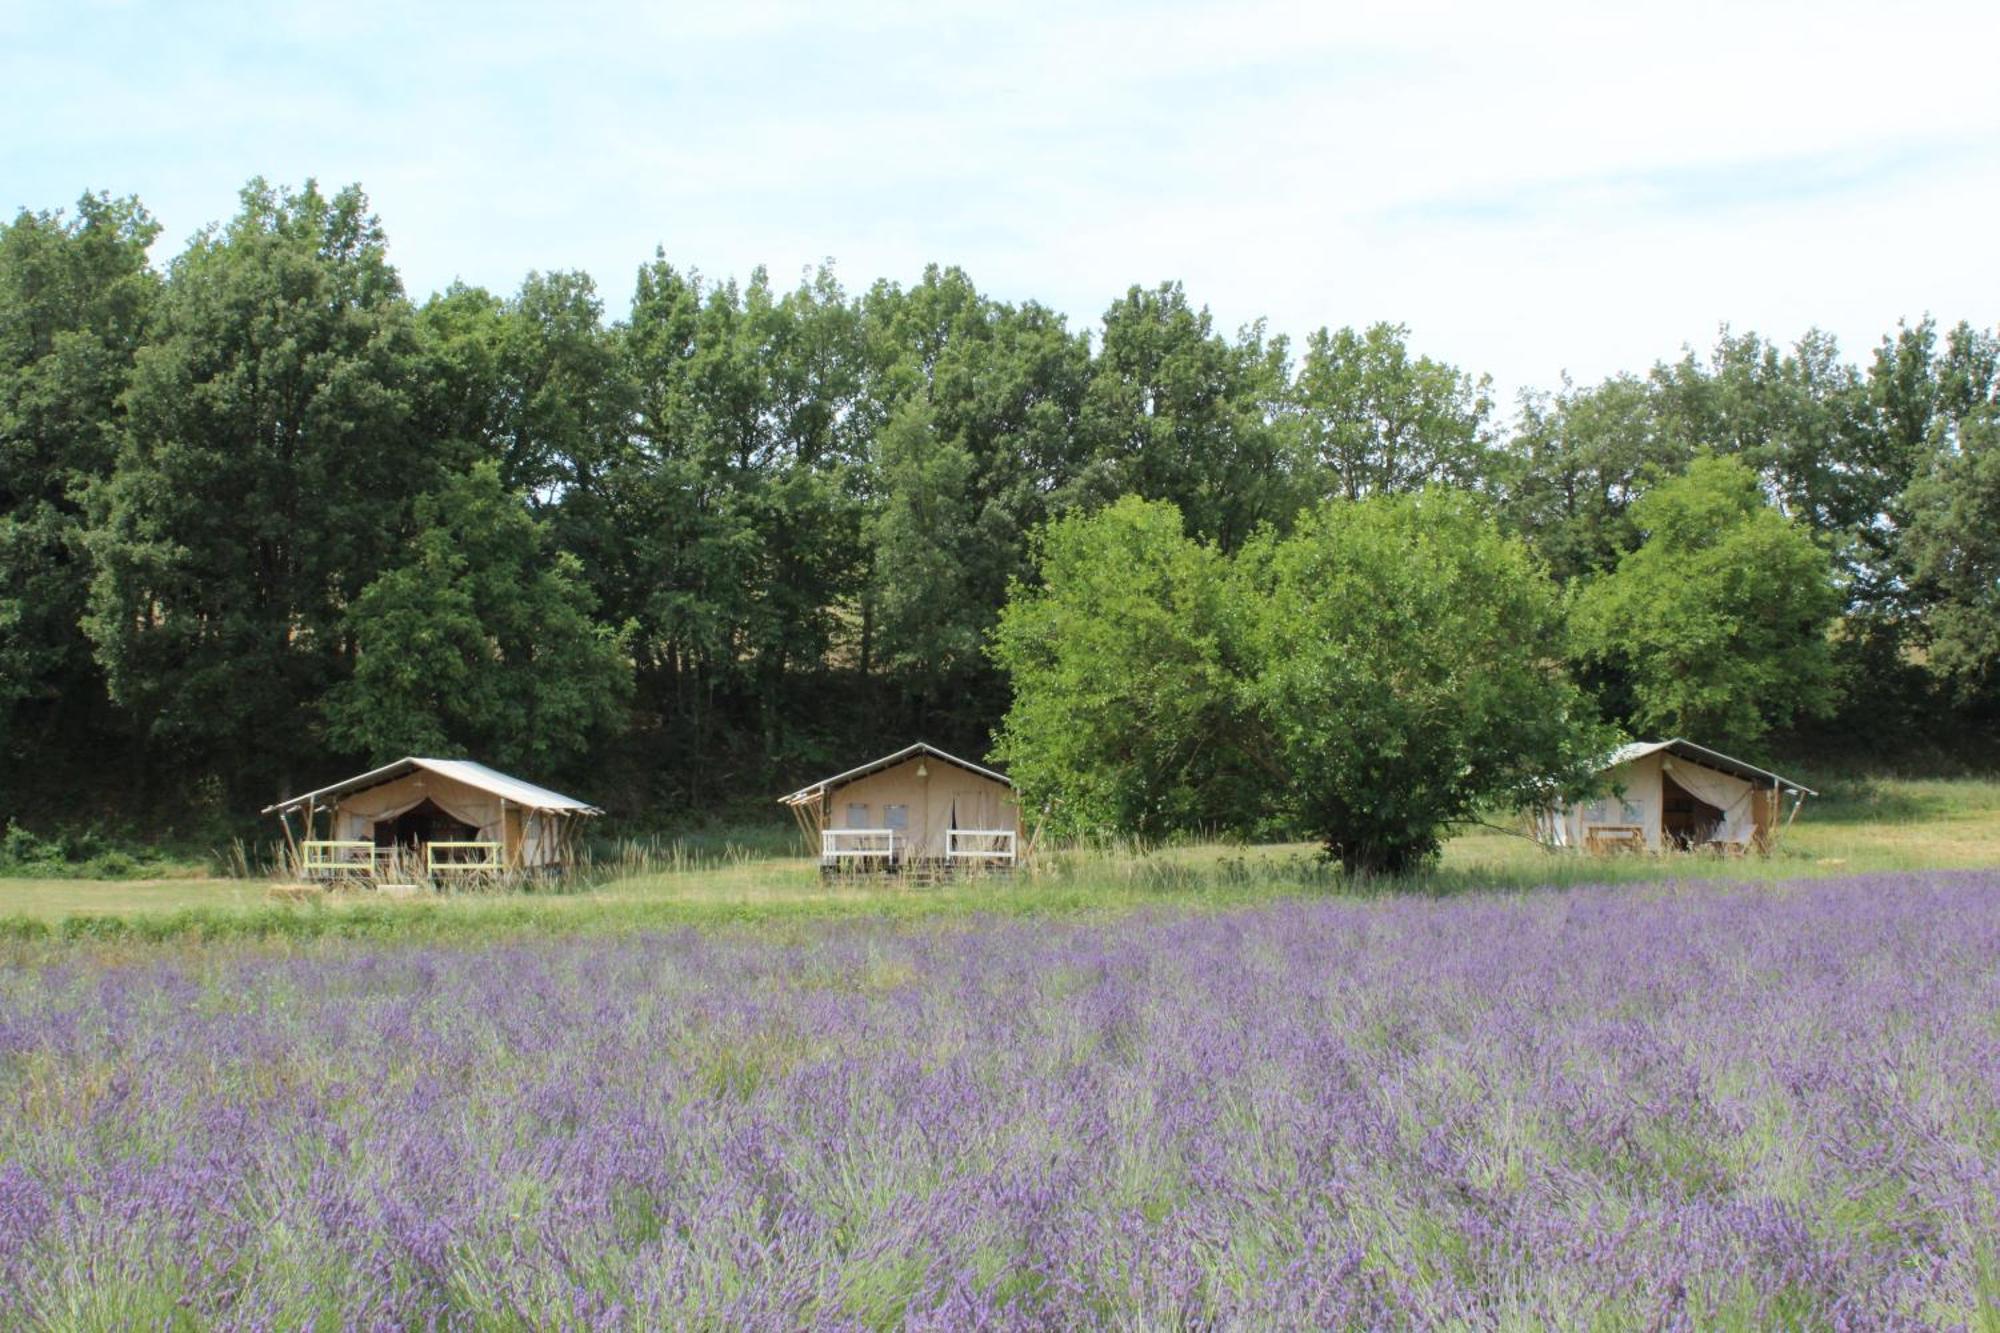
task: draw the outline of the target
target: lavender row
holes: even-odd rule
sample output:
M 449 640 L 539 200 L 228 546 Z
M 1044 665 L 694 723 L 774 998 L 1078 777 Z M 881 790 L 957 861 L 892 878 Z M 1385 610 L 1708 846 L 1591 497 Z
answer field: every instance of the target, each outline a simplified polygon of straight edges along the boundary
M 1445 900 L 1307 901 L 1205 917 L 813 928 L 779 939 L 691 932 L 467 947 L 188 952 L 103 964 L 79 954 L 0 972 L 0 1325 L 268 1327 L 1161 1327 L 1976 1325 L 2000 1306 L 2000 876 L 1876 876 L 1778 887 L 1607 888 Z

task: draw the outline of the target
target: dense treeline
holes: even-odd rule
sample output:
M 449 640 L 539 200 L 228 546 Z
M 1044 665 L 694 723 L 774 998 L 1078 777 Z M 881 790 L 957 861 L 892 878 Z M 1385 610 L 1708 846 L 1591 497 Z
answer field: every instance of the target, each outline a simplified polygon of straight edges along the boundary
M 252 183 L 235 215 L 159 267 L 148 256 L 160 229 L 136 200 L 87 195 L 73 210 L 20 214 L 0 238 L 0 811 L 30 821 L 156 818 L 196 790 L 217 819 L 363 763 L 412 751 L 461 751 L 583 790 L 621 812 L 711 811 L 915 735 L 983 754 L 1010 701 L 988 646 L 1011 582 L 1035 580 L 1034 533 L 1129 495 L 1175 505 L 1187 537 L 1229 557 L 1337 503 L 1449 485 L 1527 543 L 1574 613 L 1577 669 L 1609 717 L 1649 728 L 1701 723 L 1751 747 L 1817 716 L 1853 733 L 1952 735 L 1993 716 L 2000 672 L 2000 339 L 1969 326 L 1901 325 L 1858 365 L 1817 332 L 1789 347 L 1727 331 L 1710 353 L 1496 408 L 1485 380 L 1412 352 L 1402 327 L 1321 330 L 1296 347 L 1259 326 L 1223 332 L 1176 284 L 1128 290 L 1087 330 L 1039 304 L 996 301 L 952 267 L 853 293 L 824 268 L 787 289 L 760 270 L 739 284 L 676 268 L 663 254 L 640 268 L 626 320 L 581 272 L 532 273 L 509 295 L 458 285 L 418 302 L 405 293 L 363 195 Z

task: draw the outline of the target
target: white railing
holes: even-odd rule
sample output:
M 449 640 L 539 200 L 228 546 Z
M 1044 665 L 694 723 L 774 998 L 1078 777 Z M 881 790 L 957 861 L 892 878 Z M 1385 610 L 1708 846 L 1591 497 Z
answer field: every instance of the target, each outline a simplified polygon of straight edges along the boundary
M 353 875 L 368 876 L 373 874 L 375 850 L 374 842 L 363 840 L 307 840 L 300 843 L 302 877 L 307 878 L 334 878 Z
M 894 859 L 897 853 L 897 831 L 889 828 L 871 829 L 842 828 L 822 830 L 822 860 L 838 861 L 848 859 Z
M 1016 860 L 1016 831 L 1010 830 L 954 829 L 946 832 L 946 860 L 973 860 L 1012 863 Z

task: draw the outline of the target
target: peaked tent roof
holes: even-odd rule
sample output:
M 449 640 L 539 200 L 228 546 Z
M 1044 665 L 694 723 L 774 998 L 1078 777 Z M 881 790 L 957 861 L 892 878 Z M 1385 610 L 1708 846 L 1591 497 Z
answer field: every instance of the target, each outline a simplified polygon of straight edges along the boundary
M 1678 757 L 1751 781 L 1766 780 L 1779 787 L 1814 796 L 1819 794 L 1797 782 L 1767 770 L 1680 738 L 1654 742 L 1637 741 L 1618 747 L 1603 764 L 1602 769 L 1609 769 L 1661 751 L 1671 752 Z
M 286 800 L 265 808 L 263 813 L 269 814 L 393 781 L 416 771 L 428 771 L 532 809 L 584 815 L 603 814 L 597 807 L 500 772 L 475 761 L 416 757 L 407 757 L 343 781 Z
M 959 767 L 970 772 L 1002 783 L 1011 788 L 1014 784 L 1004 774 L 960 758 L 924 742 L 917 742 L 893 753 L 846 771 L 818 781 L 780 798 L 779 803 L 795 805 L 876 771 L 893 766 L 915 755 L 921 754 Z

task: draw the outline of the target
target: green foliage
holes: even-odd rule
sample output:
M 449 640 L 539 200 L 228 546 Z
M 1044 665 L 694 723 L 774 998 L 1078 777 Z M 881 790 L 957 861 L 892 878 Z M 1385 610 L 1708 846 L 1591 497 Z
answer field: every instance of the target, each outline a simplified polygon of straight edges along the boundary
M 94 577 L 87 626 L 114 699 L 141 719 L 158 743 L 282 786 L 284 771 L 311 751 L 301 712 L 342 674 L 344 647 L 338 631 L 347 606 L 386 564 L 407 515 L 407 497 L 433 480 L 431 461 L 406 429 L 413 336 L 397 278 L 385 259 L 383 233 L 358 190 L 277 192 L 258 181 L 244 191 L 242 211 L 226 230 L 204 232 L 175 263 L 159 311 L 159 333 L 139 354 L 125 405 L 127 424 L 114 473 L 92 492 Z
M 111 845 L 95 831 L 71 832 L 42 836 L 19 824 L 10 821 L 0 833 L 0 876 L 33 878 L 115 880 L 124 879 L 158 869 L 161 859 L 158 849 L 143 847 L 135 854 Z
M 1628 693 L 1631 725 L 1648 733 L 1695 736 L 1718 745 L 1751 746 L 1774 727 L 1830 710 L 1835 700 L 1835 680 L 1828 634 L 1841 600 L 1828 557 L 1804 530 L 1767 504 L 1755 474 L 1736 460 L 1708 456 L 1696 459 L 1684 476 L 1650 489 L 1632 508 L 1643 543 L 1620 560 L 1615 570 L 1584 585 L 1574 612 L 1577 654 L 1582 661 L 1610 672 Z
M 85 194 L 73 215 L 23 212 L 0 232 L 0 758 L 19 762 L 10 742 L 30 708 L 49 733 L 74 737 L 90 723 L 103 690 L 82 625 L 90 581 L 84 511 L 85 494 L 112 471 L 120 412 L 134 357 L 148 334 L 159 284 L 145 257 L 160 228 L 135 200 Z
M 1527 808 L 1582 789 L 1613 738 L 1597 723 L 1593 704 L 1566 675 L 1563 611 L 1555 591 L 1520 541 L 1503 535 L 1473 498 L 1442 489 L 1414 495 L 1329 504 L 1303 518 L 1289 537 L 1266 536 L 1244 553 L 1250 605 L 1249 694 L 1283 779 L 1272 792 L 1348 871 L 1407 873 L 1436 855 L 1443 828 L 1491 808 Z
M 1703 455 L 1741 459 L 1769 499 L 1834 562 L 1845 601 L 1831 639 L 1850 708 L 1837 733 L 1969 738 L 2000 696 L 1986 647 L 1982 414 L 1996 401 L 2000 339 L 1965 325 L 1903 324 L 1857 365 L 1817 331 L 1788 346 L 1726 331 L 1712 350 L 1597 385 L 1526 398 L 1509 431 L 1497 429 L 1484 380 L 1420 354 L 1400 324 L 1318 332 L 1298 360 L 1258 323 L 1227 333 L 1176 282 L 1131 288 L 1087 328 L 1033 302 L 998 301 L 953 267 L 851 293 L 824 267 L 791 284 L 716 282 L 657 257 L 639 271 L 629 319 L 615 320 L 588 274 L 531 272 L 509 293 L 456 285 L 413 306 L 360 191 L 276 190 L 260 181 L 161 272 L 146 257 L 159 229 L 136 201 L 89 194 L 67 213 L 22 213 L 0 231 L 0 808 L 39 827 L 187 826 L 191 790 L 216 838 L 273 795 L 336 775 L 364 751 L 475 747 L 488 759 L 589 764 L 589 794 L 618 809 L 707 810 L 755 799 L 913 736 L 979 753 L 1009 707 L 1006 677 L 985 652 L 1012 586 L 1036 583 L 1033 532 L 1133 495 L 1174 505 L 1185 537 L 1220 551 L 1226 584 L 1258 531 L 1286 532 L 1315 503 L 1444 485 L 1480 493 L 1563 585 L 1606 576 L 1647 540 L 1636 504 Z M 1131 698 L 1184 730 L 1085 821 L 1273 827 L 1300 818 L 1291 806 L 1250 797 L 1268 752 L 1211 746 L 1209 729 L 1253 709 L 1240 698 L 1204 711 L 1140 680 Z M 534 585 L 562 588 L 575 614 L 509 629 L 470 552 L 491 537 Z M 1645 641 L 1591 659 L 1590 678 L 1616 713 L 1635 717 Z M 454 530 L 444 498 L 489 464 L 507 498 L 478 534 Z M 609 626 L 624 636 L 632 686 L 607 712 L 598 643 Z M 1200 662 L 1211 627 L 1171 606 L 1155 628 Z M 1250 596 L 1175 587 L 1221 619 L 1246 615 Z M 548 683 L 572 650 L 584 680 L 568 703 Z M 418 686 L 418 662 L 462 687 L 450 698 Z M 1111 631 L 1094 670 L 1121 670 Z
M 544 533 L 519 496 L 504 489 L 498 461 L 488 460 L 435 495 L 415 502 L 416 538 L 408 558 L 367 585 L 348 611 L 341 629 L 356 647 L 353 673 L 328 691 L 325 710 L 332 742 L 378 763 L 407 754 L 480 754 L 503 766 L 543 770 L 576 760 L 590 740 L 614 724 L 630 686 L 630 669 L 619 634 L 592 622 L 593 601 L 574 555 L 545 553 Z
M 994 748 L 1030 807 L 1057 837 L 1131 832 L 1148 837 L 1193 828 L 1242 829 L 1256 822 L 1258 782 L 1247 769 L 1257 756 L 1244 748 L 1247 721 L 1241 702 L 1240 611 L 1229 563 L 1216 547 L 1184 536 L 1182 514 L 1170 503 L 1128 497 L 1093 515 L 1067 518 L 1049 526 L 1038 542 L 1039 587 L 1017 584 L 994 636 L 993 657 L 1011 678 L 1013 702 Z
M 963 726 L 952 713 L 973 702 L 972 726 L 983 730 L 992 717 L 978 703 L 999 689 L 981 652 L 1011 580 L 1029 573 L 1028 533 L 1072 503 L 1085 442 L 1075 427 L 1089 373 L 1088 346 L 1052 313 L 1037 306 L 1012 307 L 980 295 L 963 271 L 932 268 L 908 292 L 880 283 L 865 299 L 871 354 L 880 360 L 876 393 L 894 412 L 877 433 L 873 462 L 876 508 L 870 527 L 872 638 L 863 664 L 895 679 L 919 702 L 919 725 Z
M 1078 423 L 1092 449 L 1084 483 L 1101 498 L 1127 493 L 1173 503 L 1182 511 L 1189 533 L 1233 551 L 1263 523 L 1287 521 L 1300 499 L 1298 423 L 1290 411 L 1288 346 L 1283 337 L 1266 341 L 1261 323 L 1244 329 L 1234 342 L 1214 332 L 1209 311 L 1192 309 L 1179 283 L 1169 283 L 1152 290 L 1135 287 L 1104 313 L 1102 342 Z
M 1621 556 L 1641 543 L 1629 508 L 1648 486 L 1684 471 L 1690 455 L 1688 446 L 1661 423 L 1657 396 L 1645 380 L 1623 375 L 1582 390 L 1566 384 L 1560 394 L 1525 396 L 1510 453 L 1497 465 L 1502 517 L 1527 539 L 1555 577 L 1563 583 L 1613 568 Z
M 1378 323 L 1359 333 L 1348 327 L 1331 334 L 1323 327 L 1310 337 L 1295 389 L 1309 454 L 1321 470 L 1326 492 L 1350 500 L 1441 484 L 1476 489 L 1492 475 L 1486 432 L 1488 383 L 1427 357 L 1409 357 L 1406 326 Z
M 1924 631 L 1935 666 L 1968 695 L 1990 695 L 2000 680 L 2000 400 L 1963 421 L 1952 444 L 1911 487 L 1905 499 L 1910 518 L 1903 545 L 1914 583 L 1926 605 Z
M 1018 587 L 996 634 L 995 656 L 1012 676 L 1013 702 L 996 749 L 1027 798 L 1059 833 L 1304 830 L 1350 871 L 1407 873 L 1437 853 L 1441 829 L 1493 805 L 1526 804 L 1579 788 L 1610 741 L 1563 667 L 1562 617 L 1556 594 L 1518 540 L 1505 537 L 1471 499 L 1440 491 L 1329 504 L 1301 518 L 1290 536 L 1267 530 L 1235 559 L 1186 537 L 1171 505 L 1128 498 L 1096 515 L 1057 522 L 1042 539 L 1039 588 Z
M 931 412 L 915 399 L 888 421 L 878 438 L 878 466 L 883 498 L 870 526 L 875 579 L 873 593 L 882 645 L 879 661 L 924 680 L 943 680 L 962 672 L 981 650 L 981 624 L 965 613 L 972 604 L 963 549 L 973 520 L 968 490 L 975 463 L 967 450 L 953 441 L 938 439 Z

